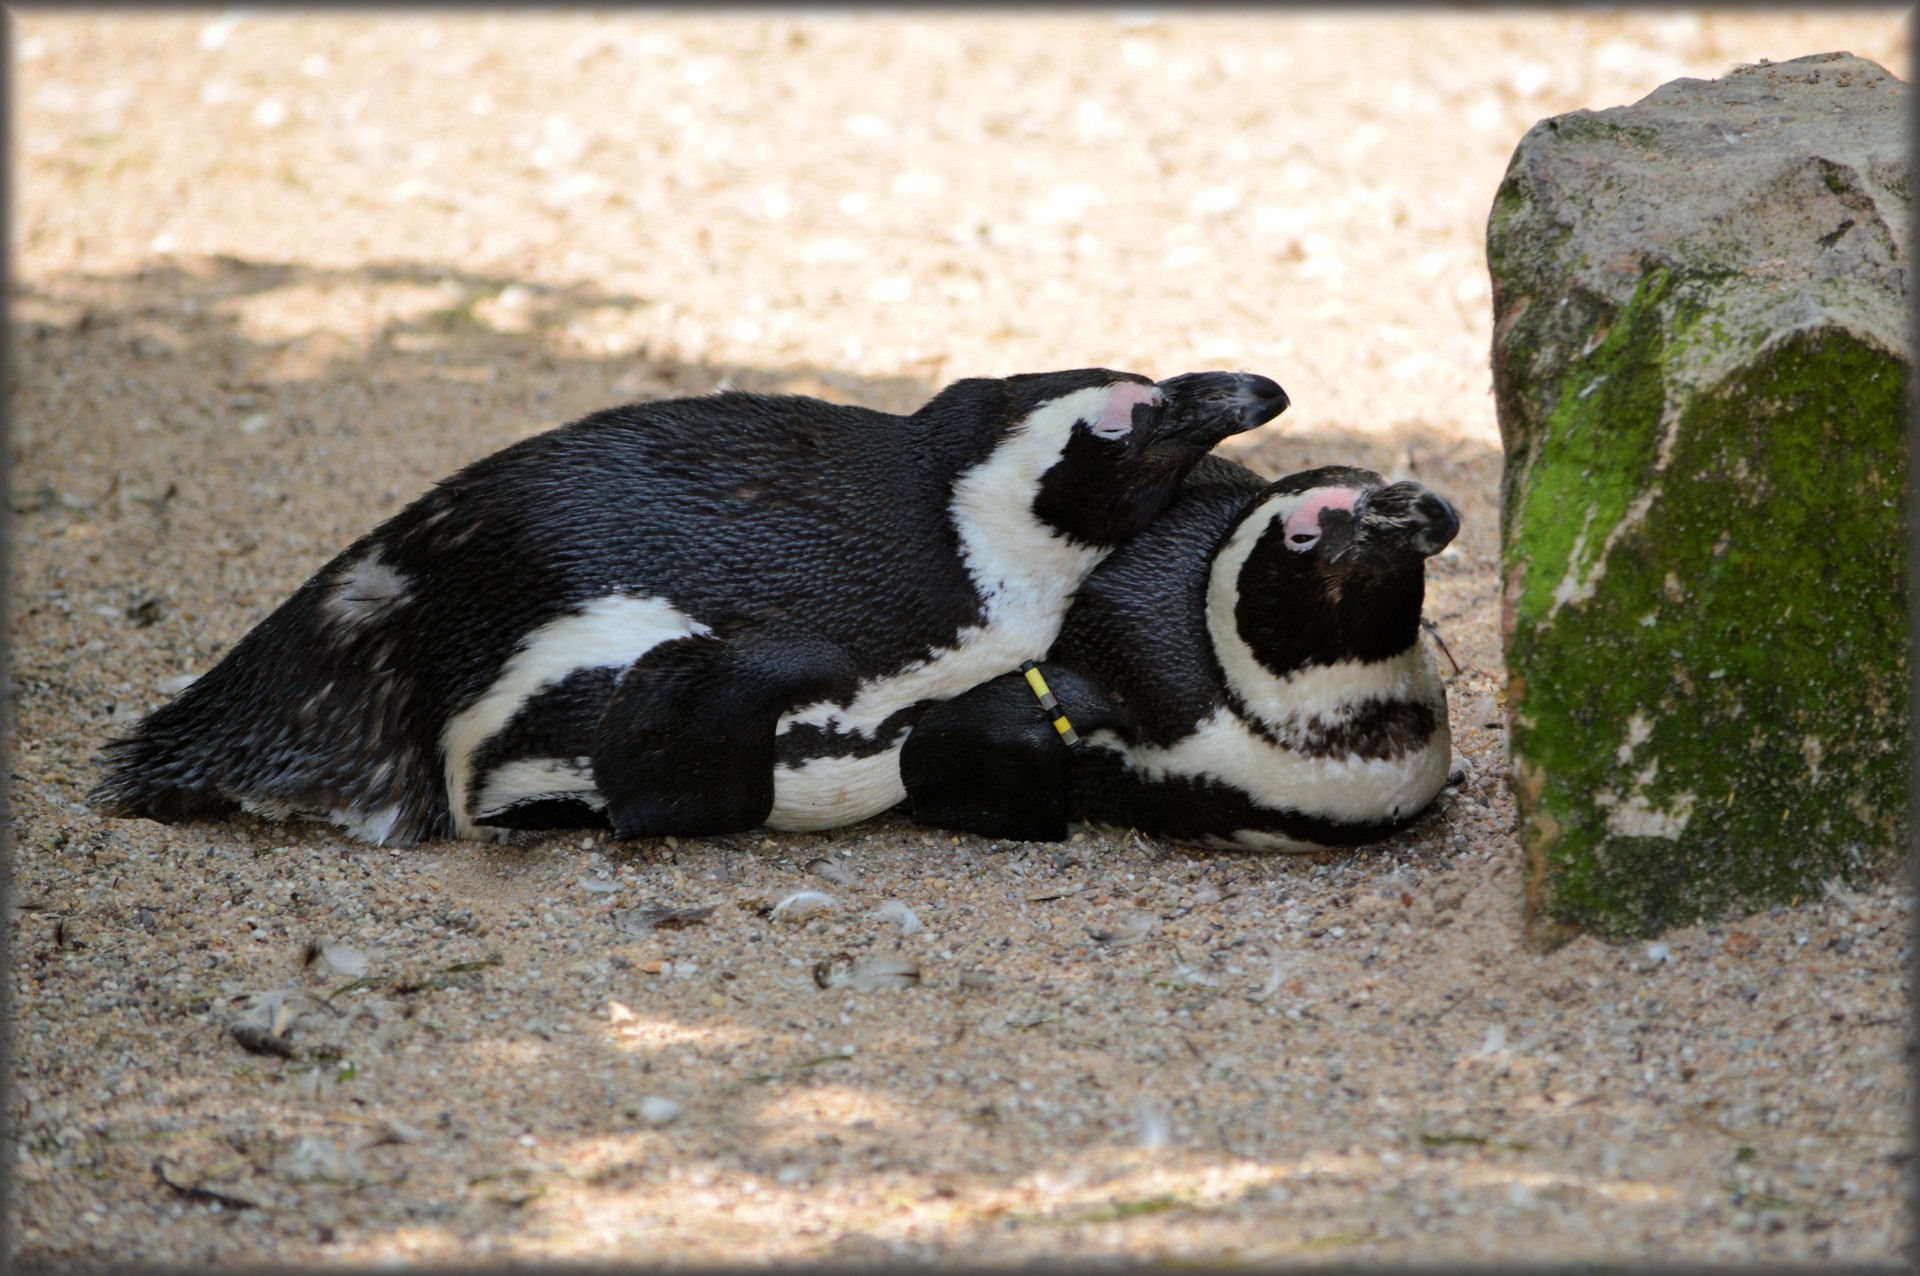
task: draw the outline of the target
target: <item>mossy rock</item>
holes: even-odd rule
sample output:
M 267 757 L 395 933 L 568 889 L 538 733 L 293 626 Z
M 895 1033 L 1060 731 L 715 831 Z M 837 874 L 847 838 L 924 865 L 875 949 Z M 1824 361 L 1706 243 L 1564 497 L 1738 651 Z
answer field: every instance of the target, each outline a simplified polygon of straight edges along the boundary
M 1737 70 L 1719 81 L 1677 80 L 1632 106 L 1544 120 L 1521 141 L 1491 213 L 1487 240 L 1495 295 L 1494 379 L 1506 455 L 1502 523 L 1510 747 L 1533 935 L 1546 943 L 1580 929 L 1620 937 L 1817 893 L 1824 881 L 1878 877 L 1902 861 L 1909 841 L 1908 414 L 1910 369 L 1904 276 L 1908 207 L 1904 85 L 1873 64 L 1841 53 Z

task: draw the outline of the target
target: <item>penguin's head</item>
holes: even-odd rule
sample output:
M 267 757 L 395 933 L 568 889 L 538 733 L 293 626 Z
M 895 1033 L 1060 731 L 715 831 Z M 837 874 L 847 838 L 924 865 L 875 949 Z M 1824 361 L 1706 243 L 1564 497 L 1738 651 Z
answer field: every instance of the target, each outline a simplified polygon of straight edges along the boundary
M 956 475 L 956 503 L 963 521 L 990 526 L 1027 521 L 1076 545 L 1110 551 L 1166 509 L 1193 464 L 1223 438 L 1269 421 L 1289 405 L 1284 390 L 1268 378 L 1245 373 L 1211 372 L 1182 374 L 1157 383 L 1141 375 L 1101 367 L 996 378 L 969 378 L 951 384 L 915 414 L 929 449 Z
M 1112 549 L 1146 526 L 1164 510 L 1195 463 L 1224 438 L 1268 422 L 1288 407 L 1289 399 L 1279 384 L 1259 375 L 1225 372 L 1184 373 L 1156 383 L 1136 374 L 1087 370 L 1008 380 L 1021 383 L 1014 392 L 1029 406 L 1020 420 L 1045 425 L 1044 434 L 1058 442 L 1058 455 L 1041 475 L 1031 509 L 1037 520 L 1077 542 Z
M 1460 528 L 1457 514 L 1446 500 L 1415 481 L 1389 483 L 1375 471 L 1331 465 L 1281 478 L 1254 498 L 1215 556 L 1210 587 L 1210 608 L 1230 606 L 1234 627 L 1263 666 L 1280 675 L 1307 664 L 1380 660 L 1401 653 L 1415 642 L 1424 593 L 1424 563 L 1451 543 Z

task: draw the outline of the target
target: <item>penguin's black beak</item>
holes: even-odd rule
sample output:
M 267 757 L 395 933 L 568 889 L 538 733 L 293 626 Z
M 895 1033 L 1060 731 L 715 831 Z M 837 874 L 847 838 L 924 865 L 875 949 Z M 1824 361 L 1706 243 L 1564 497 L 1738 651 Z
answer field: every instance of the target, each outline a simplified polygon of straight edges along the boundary
M 1172 437 L 1211 446 L 1229 436 L 1254 428 L 1275 418 L 1289 406 L 1289 399 L 1282 387 L 1269 378 L 1249 373 L 1213 371 L 1180 374 L 1157 383 L 1167 400 L 1167 414 L 1161 428 L 1161 437 Z
M 1416 482 L 1402 481 L 1370 492 L 1363 496 L 1355 511 L 1370 535 L 1368 539 L 1377 543 L 1399 546 L 1421 559 L 1433 556 L 1447 547 L 1457 535 L 1460 525 L 1457 513 L 1445 499 Z

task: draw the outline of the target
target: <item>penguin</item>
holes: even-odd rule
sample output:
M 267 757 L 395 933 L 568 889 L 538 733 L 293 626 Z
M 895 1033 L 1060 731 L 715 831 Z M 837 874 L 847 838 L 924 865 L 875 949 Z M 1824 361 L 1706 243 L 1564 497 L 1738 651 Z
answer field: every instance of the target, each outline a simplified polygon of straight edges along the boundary
M 172 821 L 233 813 L 329 820 L 362 841 L 398 847 L 441 836 L 495 841 L 513 829 L 610 828 L 617 838 L 823 828 L 863 819 L 904 799 L 896 753 L 922 709 L 1047 651 L 1085 575 L 1165 507 L 1194 463 L 1225 436 L 1265 423 L 1288 405 L 1276 382 L 1246 373 L 1186 373 L 1156 383 L 1139 374 L 1095 368 L 955 381 L 907 417 L 807 398 L 731 392 L 607 408 L 479 459 L 435 486 L 324 565 L 205 674 L 102 750 L 104 776 L 89 798 L 100 813 Z
M 1211 455 L 1195 465 L 1168 511 L 1101 564 L 1083 585 L 1048 657 L 935 706 L 923 715 L 902 751 L 902 774 L 917 822 L 1015 840 L 1062 841 L 1072 818 L 1224 849 L 1296 851 L 1352 846 L 1382 838 L 1411 823 L 1443 788 L 1450 770 L 1451 744 L 1444 688 L 1421 632 L 1425 561 L 1453 541 L 1460 523 L 1450 503 L 1415 481 L 1388 483 L 1376 472 L 1344 466 L 1322 467 L 1266 483 L 1242 465 Z

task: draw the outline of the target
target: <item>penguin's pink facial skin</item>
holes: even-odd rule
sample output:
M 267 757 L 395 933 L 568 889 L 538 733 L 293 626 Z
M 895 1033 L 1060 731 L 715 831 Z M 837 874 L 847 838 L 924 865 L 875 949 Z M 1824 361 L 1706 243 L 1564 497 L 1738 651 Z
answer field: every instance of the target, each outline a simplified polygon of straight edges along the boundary
M 1284 527 L 1284 542 L 1287 548 L 1295 552 L 1305 552 L 1318 542 L 1322 533 L 1321 516 L 1330 509 L 1352 513 L 1361 494 L 1361 488 L 1328 488 L 1315 491 L 1287 517 Z
M 1135 407 L 1158 408 L 1164 404 L 1165 395 L 1157 386 L 1122 385 L 1114 388 L 1101 415 L 1090 427 L 1092 433 L 1097 437 L 1111 441 L 1124 439 L 1133 431 Z
M 1074 543 L 1114 548 L 1150 523 L 1166 507 L 1197 460 L 1225 437 L 1266 423 L 1285 409 L 1289 399 L 1279 384 L 1257 374 L 1216 371 L 1180 374 L 1155 384 L 1135 374 L 1096 370 L 1008 379 L 1010 417 L 1020 421 L 1037 412 L 1072 418 L 1072 428 L 1057 461 L 1042 477 L 1031 513 Z

